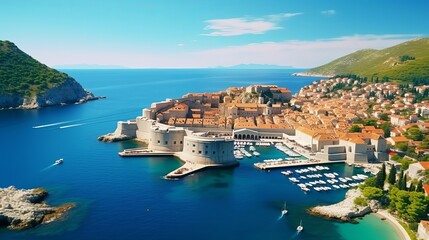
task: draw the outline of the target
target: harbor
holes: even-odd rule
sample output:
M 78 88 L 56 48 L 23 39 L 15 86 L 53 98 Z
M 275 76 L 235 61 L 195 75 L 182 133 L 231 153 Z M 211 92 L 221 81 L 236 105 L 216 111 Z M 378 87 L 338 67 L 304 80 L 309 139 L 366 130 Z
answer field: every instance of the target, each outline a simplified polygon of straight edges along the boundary
M 319 192 L 322 191 L 329 191 L 333 190 L 346 189 L 357 186 L 363 183 L 364 180 L 368 178 L 368 176 L 363 174 L 356 174 L 349 177 L 345 176 L 341 176 L 336 171 L 330 171 L 330 167 L 319 165 L 314 166 L 316 167 L 309 167 L 297 169 L 293 171 L 289 170 L 280 172 L 284 175 L 288 177 L 288 180 L 295 184 L 299 187 L 305 192 L 309 192 L 312 190 Z
M 285 160 L 281 159 L 273 160 L 266 160 L 263 162 L 254 163 L 254 166 L 259 169 L 264 170 L 275 169 L 280 168 L 299 167 L 306 166 L 321 165 L 330 164 L 345 163 L 345 161 L 344 160 L 336 161 L 325 161 L 313 159 L 293 160 L 289 159 L 291 158 L 286 158 Z

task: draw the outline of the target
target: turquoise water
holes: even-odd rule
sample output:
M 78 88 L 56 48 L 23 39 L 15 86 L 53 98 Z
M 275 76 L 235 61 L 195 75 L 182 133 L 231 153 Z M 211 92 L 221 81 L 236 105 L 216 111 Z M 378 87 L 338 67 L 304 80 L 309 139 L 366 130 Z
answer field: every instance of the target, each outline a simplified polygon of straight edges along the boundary
M 280 85 L 295 91 L 318 78 L 292 77 L 289 70 L 205 70 L 66 70 L 69 74 L 77 79 L 83 86 L 97 95 L 107 96 L 107 99 L 82 104 L 28 111 L 12 110 L 0 111 L 0 129 L 4 137 L 0 146 L 0 187 L 14 185 L 19 188 L 45 187 L 50 193 L 47 202 L 54 205 L 75 201 L 77 205 L 64 220 L 25 231 L 15 232 L 0 230 L 0 239 L 221 239 L 337 239 L 352 240 L 364 232 L 375 239 L 400 239 L 392 235 L 393 229 L 384 222 L 377 222 L 370 216 L 357 225 L 337 223 L 307 214 L 305 209 L 318 204 L 330 204 L 342 199 L 346 191 L 342 190 L 327 193 L 310 192 L 306 195 L 276 170 L 268 172 L 255 170 L 252 163 L 265 159 L 282 157 L 282 153 L 273 148 L 257 148 L 263 156 L 244 159 L 237 168 L 203 171 L 176 181 L 165 180 L 161 177 L 183 164 L 175 158 L 119 158 L 117 151 L 139 145 L 135 142 L 111 143 L 102 143 L 95 140 L 98 136 L 114 130 L 118 120 L 132 119 L 141 114 L 141 109 L 156 101 L 178 97 L 189 92 L 210 92 L 223 90 L 231 86 L 245 86 L 255 83 Z M 349 176 L 360 170 L 336 164 L 333 169 L 343 175 Z M 290 211 L 284 218 L 279 219 L 280 212 L 285 200 Z M 302 218 L 305 230 L 297 235 L 295 230 Z M 51 166 L 57 158 L 64 158 L 64 165 Z

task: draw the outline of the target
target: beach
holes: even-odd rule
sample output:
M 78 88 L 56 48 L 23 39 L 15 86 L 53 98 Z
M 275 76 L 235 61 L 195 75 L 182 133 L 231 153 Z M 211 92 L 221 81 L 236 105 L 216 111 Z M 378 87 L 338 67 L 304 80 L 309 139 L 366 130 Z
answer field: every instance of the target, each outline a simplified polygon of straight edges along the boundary
M 381 218 L 385 218 L 387 222 L 393 226 L 403 240 L 412 240 L 406 231 L 398 221 L 398 220 L 386 211 L 384 210 L 380 210 L 374 214 Z

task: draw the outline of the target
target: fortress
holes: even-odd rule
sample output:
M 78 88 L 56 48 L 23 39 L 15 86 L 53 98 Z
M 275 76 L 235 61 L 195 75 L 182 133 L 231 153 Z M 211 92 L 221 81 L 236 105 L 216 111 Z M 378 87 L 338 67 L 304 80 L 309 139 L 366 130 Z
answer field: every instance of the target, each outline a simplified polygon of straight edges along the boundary
M 355 102 L 342 102 L 326 100 L 325 107 L 316 108 L 309 104 L 308 100 L 295 98 L 293 100 L 289 90 L 275 85 L 253 85 L 246 87 L 232 87 L 224 91 L 212 93 L 189 93 L 177 99 L 166 99 L 165 101 L 152 103 L 150 107 L 142 110 L 142 115 L 133 120 L 118 122 L 114 133 L 102 136 L 100 140 L 109 141 L 117 141 L 127 139 L 135 139 L 148 143 L 147 149 L 129 149 L 119 154 L 123 156 L 163 156 L 167 155 L 179 157 L 186 164 L 166 176 L 171 177 L 177 177 L 185 175 L 206 167 L 221 167 L 237 165 L 238 163 L 234 156 L 234 140 L 250 140 L 257 141 L 261 140 L 289 142 L 304 149 L 317 159 L 327 161 L 346 161 L 350 163 L 365 163 L 371 161 L 384 161 L 388 159 L 387 151 L 388 147 L 382 130 L 367 126 L 363 128 L 361 133 L 352 133 L 348 132 L 356 118 L 351 112 L 360 109 Z M 334 108 L 335 104 L 342 104 L 342 108 Z
M 117 122 L 117 127 L 114 133 L 109 135 L 114 140 L 135 139 L 148 143 L 147 149 L 138 151 L 130 150 L 122 152 L 122 156 L 133 155 L 145 156 L 172 155 L 178 157 L 186 164 L 166 176 L 168 177 L 179 177 L 207 167 L 224 167 L 237 165 L 238 161 L 234 158 L 234 141 L 233 136 L 246 136 L 242 130 L 233 135 L 233 123 L 251 128 L 252 126 L 246 124 L 245 118 L 263 116 L 270 118 L 273 113 L 280 113 L 283 107 L 282 102 L 288 102 L 291 98 L 290 91 L 285 88 L 279 88 L 275 85 L 252 85 L 246 88 L 230 88 L 225 91 L 215 93 L 193 94 L 187 94 L 179 99 L 168 99 L 162 102 L 152 103 L 150 108 L 142 109 L 142 115 L 133 120 Z M 265 135 L 261 133 L 252 135 L 254 140 L 264 138 L 281 138 L 281 132 L 267 130 Z M 240 94 L 243 102 L 234 101 L 231 95 L 236 96 Z M 258 124 L 265 124 L 265 119 L 259 119 Z M 275 105 L 271 101 L 280 102 Z

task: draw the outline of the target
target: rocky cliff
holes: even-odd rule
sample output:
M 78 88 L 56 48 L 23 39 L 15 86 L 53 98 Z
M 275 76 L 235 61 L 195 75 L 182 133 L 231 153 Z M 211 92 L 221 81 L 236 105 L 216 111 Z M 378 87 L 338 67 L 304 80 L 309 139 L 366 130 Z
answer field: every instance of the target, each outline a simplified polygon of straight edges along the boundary
M 48 223 L 63 217 L 66 212 L 75 206 L 76 204 L 70 203 L 57 207 L 52 207 L 43 202 L 48 194 L 46 190 L 39 188 L 38 189 L 22 190 L 17 189 L 12 186 L 7 188 L 0 188 L 0 227 L 6 227 L 13 230 L 18 230 L 27 229 L 41 224 Z
M 346 194 L 346 198 L 342 201 L 338 203 L 332 205 L 324 206 L 317 206 L 310 209 L 309 212 L 313 214 L 322 216 L 343 221 L 354 222 L 352 218 L 361 217 L 373 211 L 377 211 L 379 206 L 377 202 L 371 203 L 367 206 L 359 206 L 354 203 L 354 201 L 357 197 L 361 197 L 363 195 L 359 189 L 349 189 Z
M 87 101 L 99 99 L 101 97 L 96 97 L 91 93 L 83 89 L 81 85 L 72 78 L 68 78 L 64 80 L 64 83 L 56 87 L 51 88 L 45 93 L 40 95 L 28 96 L 20 95 L 18 94 L 14 95 L 10 95 L 6 94 L 0 95 L 0 108 L 13 108 L 30 109 L 34 109 L 49 106 L 70 104 L 77 103 L 83 103 Z
M 48 106 L 76 103 L 81 103 L 90 100 L 99 99 L 91 93 L 83 89 L 81 85 L 75 80 L 66 74 L 51 68 L 39 62 L 21 50 L 14 44 L 8 41 L 0 41 L 0 109 L 11 108 L 33 109 Z

